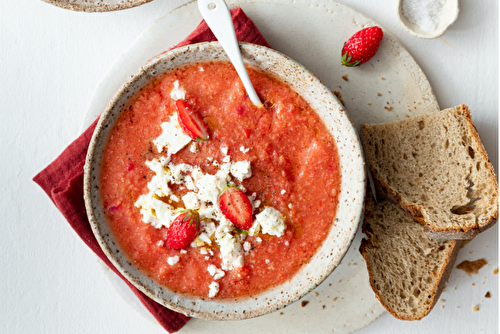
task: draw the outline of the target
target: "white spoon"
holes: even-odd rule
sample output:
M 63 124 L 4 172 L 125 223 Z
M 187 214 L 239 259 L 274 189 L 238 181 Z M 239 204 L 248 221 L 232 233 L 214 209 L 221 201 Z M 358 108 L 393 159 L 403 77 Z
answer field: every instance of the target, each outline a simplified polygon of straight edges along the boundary
M 251 82 L 243 62 L 237 40 L 231 16 L 227 6 L 224 0 L 198 0 L 198 7 L 204 19 L 227 54 L 238 74 L 253 104 L 258 107 L 262 107 L 263 105 L 258 96 Z
M 399 0 L 397 8 L 397 17 L 399 21 L 406 31 L 412 35 L 421 38 L 430 39 L 437 38 L 443 35 L 447 28 L 453 24 L 457 18 L 459 13 L 459 7 L 458 0 L 445 0 L 439 16 L 437 25 L 435 30 L 427 31 L 423 30 L 420 26 L 416 24 L 411 22 L 403 13 L 403 9 L 405 0 Z M 420 3 L 424 6 L 425 1 Z

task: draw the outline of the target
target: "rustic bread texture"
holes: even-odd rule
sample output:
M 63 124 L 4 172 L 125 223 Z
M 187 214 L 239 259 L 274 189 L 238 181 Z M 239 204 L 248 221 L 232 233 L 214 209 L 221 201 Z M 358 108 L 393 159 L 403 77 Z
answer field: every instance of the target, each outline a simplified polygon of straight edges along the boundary
M 421 225 L 417 224 L 396 204 L 388 200 L 380 203 L 375 202 L 371 194 L 367 194 L 363 231 L 369 239 L 363 239 L 361 244 L 360 251 L 367 264 L 371 286 L 377 298 L 390 314 L 401 320 L 420 320 L 430 312 L 438 299 L 453 267 L 460 245 L 461 241 L 453 240 L 441 242 L 435 241 L 428 236 Z
M 427 233 L 437 240 L 456 239 L 471 239 L 480 232 L 492 226 L 498 216 L 498 184 L 492 167 L 471 118 L 470 112 L 466 104 L 457 107 L 430 114 L 384 124 L 363 125 L 364 142 L 367 159 L 375 181 L 385 194 L 396 199 L 402 207 L 412 215 L 416 221 L 423 225 Z

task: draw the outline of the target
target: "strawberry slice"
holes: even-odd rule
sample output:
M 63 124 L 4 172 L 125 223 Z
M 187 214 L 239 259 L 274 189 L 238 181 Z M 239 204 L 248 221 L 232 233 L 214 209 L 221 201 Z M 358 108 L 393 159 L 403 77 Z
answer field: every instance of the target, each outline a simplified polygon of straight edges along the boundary
M 200 223 L 199 214 L 195 211 L 189 210 L 178 215 L 170 226 L 168 230 L 167 237 L 167 241 L 169 245 L 172 249 L 177 250 L 181 249 L 189 245 L 198 235 L 200 231 Z
M 190 107 L 186 101 L 180 99 L 176 101 L 176 107 L 178 112 L 179 118 L 179 122 L 184 132 L 189 136 L 194 139 L 198 141 L 205 141 L 209 139 L 208 129 L 202 117 L 195 111 Z
M 228 186 L 223 192 L 219 199 L 220 208 L 223 214 L 237 227 L 242 230 L 247 230 L 252 227 L 253 222 L 252 217 L 252 207 L 250 201 L 246 195 L 240 190 L 234 187 Z

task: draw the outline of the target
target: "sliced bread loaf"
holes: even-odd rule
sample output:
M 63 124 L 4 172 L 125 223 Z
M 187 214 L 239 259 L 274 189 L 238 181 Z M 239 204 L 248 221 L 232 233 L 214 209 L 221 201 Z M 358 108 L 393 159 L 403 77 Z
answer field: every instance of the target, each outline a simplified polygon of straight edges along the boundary
M 429 313 L 438 299 L 450 274 L 462 241 L 453 240 L 440 242 L 435 241 L 428 236 L 421 225 L 417 224 L 396 204 L 388 200 L 380 203 L 375 202 L 371 194 L 367 194 L 364 222 L 362 229 L 369 239 L 363 239 L 359 250 L 366 261 L 370 280 L 370 284 L 377 298 L 390 314 L 401 320 L 419 320 Z
M 491 164 L 471 118 L 470 112 L 466 104 L 457 107 L 430 114 L 383 124 L 363 125 L 364 146 L 369 166 L 375 181 L 385 194 L 396 199 L 402 207 L 410 213 L 416 221 L 423 225 L 427 233 L 437 240 L 458 239 L 471 239 L 480 232 L 492 226 L 498 216 L 498 184 Z

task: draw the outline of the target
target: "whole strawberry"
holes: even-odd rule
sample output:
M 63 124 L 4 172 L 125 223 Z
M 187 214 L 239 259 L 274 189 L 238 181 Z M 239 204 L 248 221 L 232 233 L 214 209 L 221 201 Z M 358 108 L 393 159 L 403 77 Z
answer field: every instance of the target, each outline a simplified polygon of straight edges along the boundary
M 383 32 L 381 28 L 375 26 L 360 30 L 351 37 L 344 45 L 342 52 L 342 64 L 345 66 L 353 67 L 364 63 L 371 59 L 376 53 L 383 38 Z
M 175 250 L 178 250 L 183 248 L 190 244 L 198 235 L 200 231 L 200 225 L 199 214 L 194 211 L 189 210 L 178 215 L 170 226 L 168 230 L 167 237 L 167 241 L 170 247 Z

